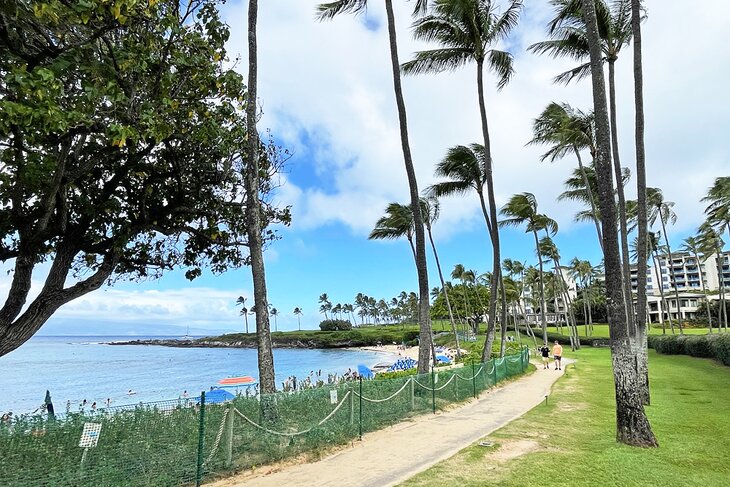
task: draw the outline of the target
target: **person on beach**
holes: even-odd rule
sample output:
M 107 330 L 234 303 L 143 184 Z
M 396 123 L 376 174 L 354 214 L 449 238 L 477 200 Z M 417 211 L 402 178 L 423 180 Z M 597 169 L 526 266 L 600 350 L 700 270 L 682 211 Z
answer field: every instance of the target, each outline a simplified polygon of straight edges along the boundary
M 550 350 L 547 345 L 542 345 L 544 346 L 538 350 L 541 352 L 544 369 L 549 369 L 549 358 Z
M 554 357 L 555 363 L 555 370 L 561 370 L 561 360 L 563 352 L 563 348 L 562 347 L 559 343 L 560 342 L 556 340 L 553 347 L 552 352 Z

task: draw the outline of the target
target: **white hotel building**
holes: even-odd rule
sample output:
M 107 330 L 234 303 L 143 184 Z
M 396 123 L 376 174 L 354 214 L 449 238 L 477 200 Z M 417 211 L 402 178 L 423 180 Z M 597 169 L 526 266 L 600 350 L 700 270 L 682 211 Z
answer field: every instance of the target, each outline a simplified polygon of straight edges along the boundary
M 720 280 L 722 278 L 726 292 L 730 291 L 730 252 L 710 255 L 706 260 L 698 262 L 694 255 L 684 252 L 673 252 L 671 263 L 668 255 L 660 255 L 657 263 L 653 258 L 647 270 L 647 295 L 649 320 L 654 323 L 661 322 L 668 317 L 685 320 L 696 318 L 702 311 L 699 307 L 705 298 L 711 301 L 719 299 Z M 637 290 L 637 269 L 634 264 L 631 268 L 632 291 Z M 712 294 L 704 295 L 700 275 L 704 283 L 704 289 Z M 679 295 L 679 304 L 676 299 L 675 288 Z M 664 303 L 661 298 L 661 290 L 664 295 Z

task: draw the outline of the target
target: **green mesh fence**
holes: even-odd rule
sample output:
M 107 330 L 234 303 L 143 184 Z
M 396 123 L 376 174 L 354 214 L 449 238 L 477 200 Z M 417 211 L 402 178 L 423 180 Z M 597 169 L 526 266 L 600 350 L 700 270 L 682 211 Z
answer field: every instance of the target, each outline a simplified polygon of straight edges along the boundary
M 394 424 L 413 416 L 444 409 L 474 397 L 502 380 L 523 373 L 529 362 L 529 351 L 525 348 L 521 353 L 483 363 L 448 369 L 437 368 L 430 373 L 385 380 L 353 381 L 339 385 L 257 397 L 240 397 L 223 404 L 200 404 L 199 399 L 186 399 L 103 409 L 87 414 L 73 413 L 52 420 L 39 416 L 20 417 L 10 425 L 0 424 L 0 483 L 4 486 L 164 486 L 193 485 L 200 481 L 303 454 L 316 456 L 329 447 L 343 444 L 359 438 L 362 434 Z M 101 424 L 98 445 L 85 451 L 79 444 L 85 423 Z

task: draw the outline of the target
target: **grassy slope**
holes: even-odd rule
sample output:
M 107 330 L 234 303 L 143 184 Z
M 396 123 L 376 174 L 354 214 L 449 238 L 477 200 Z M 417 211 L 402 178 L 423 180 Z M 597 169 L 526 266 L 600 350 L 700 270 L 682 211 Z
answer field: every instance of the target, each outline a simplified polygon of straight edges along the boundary
M 609 338 L 608 324 L 595 324 L 591 337 L 602 338 Z M 684 334 L 699 335 L 703 335 L 708 333 L 708 329 L 706 327 L 700 328 L 692 328 L 684 327 Z M 661 335 L 662 331 L 661 327 L 652 326 L 649 330 L 650 335 Z M 578 332 L 579 336 L 586 336 L 585 327 L 584 325 L 578 325 Z M 558 333 L 558 329 L 552 326 L 548 326 L 548 333 Z M 539 337 L 541 334 L 541 329 L 539 326 L 535 327 L 532 328 Z M 567 336 L 568 332 L 567 327 L 562 327 L 563 334 Z M 666 334 L 670 336 L 671 332 L 669 326 L 667 324 Z M 675 334 L 679 335 L 679 331 L 675 324 Z M 713 332 L 717 332 L 716 327 Z
M 498 447 L 486 448 L 474 445 L 406 482 L 406 486 L 452 485 L 471 486 L 543 486 L 552 484 L 578 486 L 643 486 L 682 487 L 690 485 L 715 486 L 727 485 L 730 478 L 730 369 L 709 360 L 680 356 L 662 356 L 650 351 L 650 368 L 653 405 L 646 409 L 660 444 L 658 449 L 643 450 L 617 444 L 614 439 L 615 407 L 613 401 L 613 386 L 609 350 L 584 348 L 578 353 L 579 363 L 566 371 L 566 376 L 555 385 L 547 406 L 543 404 L 488 437 L 505 448 L 519 440 L 529 440 L 538 443 L 536 451 L 503 462 L 494 456 L 501 454 Z

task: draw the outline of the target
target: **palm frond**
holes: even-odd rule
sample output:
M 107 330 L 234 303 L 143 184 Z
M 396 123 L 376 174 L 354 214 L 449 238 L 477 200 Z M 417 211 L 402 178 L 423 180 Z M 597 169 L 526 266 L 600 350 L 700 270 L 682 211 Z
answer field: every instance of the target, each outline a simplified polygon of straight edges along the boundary
M 572 69 L 562 73 L 556 76 L 553 80 L 554 83 L 567 85 L 574 80 L 581 80 L 591 75 L 591 63 L 587 62 L 576 67 Z M 605 58 L 603 60 L 605 63 Z
M 471 58 L 471 53 L 467 50 L 455 48 L 445 48 L 415 52 L 415 59 L 406 62 L 401 65 L 402 72 L 406 75 L 412 75 L 432 73 L 439 73 L 445 71 L 452 71 L 466 64 Z
M 523 5 L 522 0 L 513 0 L 510 5 L 495 22 L 491 31 L 490 39 L 496 41 L 501 40 L 507 37 L 511 30 L 515 28 L 518 22 Z
M 442 197 L 456 195 L 463 195 L 469 192 L 474 187 L 467 181 L 449 181 L 445 182 L 437 183 L 427 188 L 426 193 L 435 197 Z
M 320 21 L 329 20 L 340 14 L 350 13 L 356 15 L 366 11 L 368 0 L 338 0 L 333 2 L 319 4 L 316 8 L 315 18 Z
M 509 52 L 496 50 L 490 50 L 488 57 L 488 64 L 491 70 L 495 72 L 498 78 L 497 89 L 500 90 L 509 82 L 514 73 L 513 64 L 513 57 Z

